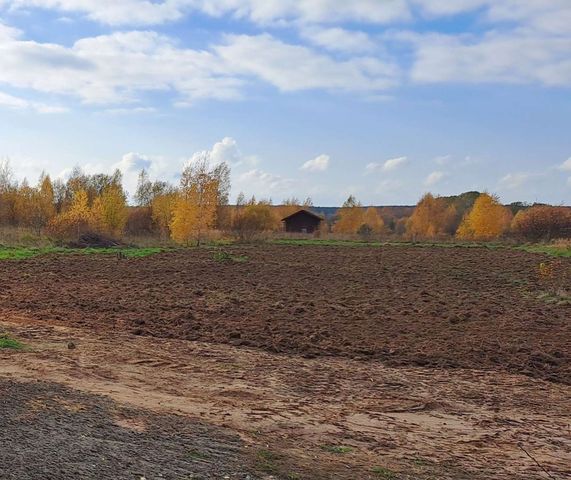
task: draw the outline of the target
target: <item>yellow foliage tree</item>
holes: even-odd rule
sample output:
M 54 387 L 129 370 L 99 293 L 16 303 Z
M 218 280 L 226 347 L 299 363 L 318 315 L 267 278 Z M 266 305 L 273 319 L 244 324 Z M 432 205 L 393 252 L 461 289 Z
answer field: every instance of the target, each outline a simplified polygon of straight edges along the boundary
M 359 228 L 363 225 L 364 221 L 365 213 L 361 203 L 357 201 L 352 194 L 345 202 L 338 213 L 338 219 L 333 227 L 333 231 L 336 233 L 350 234 L 354 234 L 358 232 Z
M 454 221 L 456 215 L 456 211 L 454 207 L 447 204 L 446 200 L 440 197 L 435 197 L 430 193 L 426 193 L 418 203 L 412 215 L 407 222 L 407 233 L 414 238 L 434 238 L 448 234 Z
M 153 221 L 158 228 L 162 239 L 168 238 L 170 231 L 170 226 L 173 219 L 173 213 L 178 196 L 175 192 L 168 192 L 155 196 L 152 200 L 151 205 L 152 217 Z
M 377 209 L 373 207 L 369 207 L 365 212 L 363 220 L 363 224 L 369 227 L 373 233 L 377 234 L 381 233 L 384 229 L 384 222 L 379 214 Z
M 242 196 L 237 203 L 237 210 L 234 216 L 233 223 L 233 229 L 241 240 L 250 240 L 261 233 L 275 229 L 276 217 L 269 202 L 265 201 L 261 201 L 257 202 L 254 197 L 249 202 L 245 202 Z
M 497 239 L 508 230 L 512 219 L 512 215 L 509 209 L 500 204 L 498 197 L 483 192 L 476 200 L 470 212 L 464 218 L 457 231 L 457 237 L 461 239 L 474 240 L 490 240 Z
M 186 196 L 179 194 L 175 200 L 172 212 L 172 217 L 170 225 L 171 237 L 175 242 L 183 244 L 189 244 L 194 232 L 198 225 L 198 206 L 191 201 Z
M 29 227 L 32 226 L 32 211 L 34 200 L 34 189 L 30 186 L 25 178 L 14 193 L 14 202 L 15 220 L 18 225 Z
M 121 186 L 117 184 L 111 184 L 103 190 L 102 194 L 94 199 L 92 210 L 92 218 L 95 228 L 99 231 L 114 236 L 119 236 L 123 233 L 128 216 L 126 201 L 126 196 Z
M 222 177 L 228 175 L 228 169 L 220 169 L 220 165 L 210 171 L 208 160 L 204 158 L 194 162 L 186 167 L 181 178 L 181 191 L 174 205 L 170 227 L 172 239 L 179 243 L 189 244 L 192 239 L 199 245 L 205 233 L 213 228 L 216 222 L 218 207 L 224 200 L 225 179 Z
M 40 177 L 39 183 L 37 188 L 33 190 L 30 205 L 30 224 L 35 229 L 37 234 L 39 235 L 41 231 L 56 215 L 55 206 L 54 189 L 49 175 L 43 173 Z
M 58 237 L 64 238 L 74 235 L 78 238 L 89 228 L 92 223 L 92 213 L 89 205 L 87 192 L 83 189 L 79 189 L 74 193 L 68 209 L 52 219 L 49 225 L 51 232 Z

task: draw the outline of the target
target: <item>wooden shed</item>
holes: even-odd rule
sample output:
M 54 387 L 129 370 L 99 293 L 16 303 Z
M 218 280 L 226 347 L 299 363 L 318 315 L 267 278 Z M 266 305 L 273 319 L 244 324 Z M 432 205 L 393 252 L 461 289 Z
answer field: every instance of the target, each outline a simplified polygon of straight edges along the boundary
M 322 217 L 308 210 L 302 209 L 282 219 L 285 226 L 285 231 L 293 233 L 306 233 L 311 234 L 318 230 L 323 219 Z

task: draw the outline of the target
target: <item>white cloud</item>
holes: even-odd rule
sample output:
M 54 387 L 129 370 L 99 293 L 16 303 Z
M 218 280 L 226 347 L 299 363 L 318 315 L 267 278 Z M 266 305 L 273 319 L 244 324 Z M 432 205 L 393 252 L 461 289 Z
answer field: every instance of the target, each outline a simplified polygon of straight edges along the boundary
M 332 23 L 358 23 L 387 24 L 410 21 L 415 17 L 436 18 L 480 11 L 482 19 L 490 23 L 511 22 L 539 30 L 554 33 L 570 32 L 571 26 L 571 6 L 568 0 L 367 0 L 166 0 L 160 1 L 146 0 L 0 0 L 0 8 L 5 7 L 12 9 L 46 8 L 68 14 L 79 13 L 94 21 L 111 25 L 155 25 L 178 20 L 187 15 L 197 11 L 216 17 L 227 15 L 261 24 L 282 24 L 309 25 Z
M 121 108 L 105 109 L 102 113 L 109 115 L 128 115 L 149 114 L 154 113 L 158 110 L 152 107 L 136 107 L 132 108 Z
M 538 83 L 550 86 L 563 86 L 571 84 L 571 37 L 542 35 L 528 30 L 517 30 L 508 32 L 492 31 L 481 36 L 467 35 L 422 34 L 410 33 L 397 34 L 395 38 L 410 42 L 414 47 L 415 59 L 410 74 L 413 81 L 424 83 L 453 82 L 470 83 Z
M 0 82 L 20 88 L 27 88 L 42 92 L 76 96 L 86 103 L 121 103 L 135 101 L 139 92 L 160 90 L 176 92 L 181 98 L 190 101 L 202 98 L 226 99 L 239 97 L 240 81 L 227 73 L 219 59 L 211 53 L 177 48 L 169 38 L 153 32 L 120 32 L 107 35 L 81 39 L 71 47 L 31 41 L 11 40 L 0 43 Z
M 151 25 L 177 20 L 189 12 L 200 11 L 212 16 L 232 15 L 239 18 L 245 18 L 260 24 L 292 22 L 314 23 L 344 21 L 362 21 L 370 23 L 383 23 L 410 18 L 410 13 L 406 0 L 395 0 L 379 2 L 378 0 L 300 0 L 164 0 L 160 2 L 147 0 L 0 0 L 0 6 L 7 3 L 12 9 L 19 8 L 39 7 L 66 12 L 74 12 L 86 14 L 91 20 L 112 25 Z
M 404 157 L 401 157 L 390 159 L 384 162 L 383 167 L 383 171 L 392 171 L 407 163 L 408 160 L 406 156 L 402 156 Z
M 311 43 L 329 50 L 350 53 L 370 52 L 376 49 L 375 44 L 367 33 L 359 31 L 352 31 L 341 28 L 323 28 L 314 26 L 305 28 L 301 30 L 301 35 Z
M 315 89 L 359 91 L 373 91 L 387 88 L 395 84 L 398 71 L 396 66 L 371 57 L 361 57 L 343 61 L 337 61 L 328 56 L 319 54 L 304 46 L 287 44 L 267 34 L 257 36 L 239 35 L 228 35 L 226 45 L 216 47 L 215 50 L 231 69 L 238 74 L 252 75 L 273 85 L 282 91 L 293 91 Z
M 403 188 L 403 183 L 398 180 L 387 179 L 380 182 L 375 192 L 381 194 L 386 193 L 395 192 Z
M 439 156 L 434 158 L 434 162 L 439 165 L 444 165 L 448 163 L 452 160 L 452 156 L 450 155 L 442 155 L 444 156 Z
M 429 187 L 437 184 L 443 180 L 446 176 L 446 173 L 441 171 L 434 171 L 427 176 L 424 182 L 424 185 Z
M 570 157 L 559 166 L 558 168 L 563 171 L 571 171 L 571 157 Z
M 191 0 L 167 0 L 159 2 L 148 0 L 0 0 L 0 8 L 3 3 L 8 5 L 11 10 L 30 8 L 34 7 L 64 12 L 85 14 L 90 20 L 110 25 L 152 25 L 159 24 L 180 19 L 189 8 L 195 2 Z
M 139 154 L 137 153 L 131 152 L 126 154 L 122 157 L 121 161 L 115 164 L 112 168 L 114 169 L 119 168 L 123 173 L 127 172 L 132 171 L 140 172 L 143 168 L 147 170 L 152 166 L 152 160 L 148 156 Z
M 212 165 L 216 165 L 225 162 L 232 168 L 243 166 L 254 167 L 259 161 L 256 156 L 246 156 L 242 154 L 238 147 L 236 140 L 230 137 L 224 137 L 221 141 L 214 144 L 212 148 L 213 149 L 195 152 L 188 162 L 191 163 L 204 158 L 208 159 Z
M 89 173 L 99 173 L 104 172 L 111 173 L 118 168 L 123 173 L 123 184 L 126 190 L 129 194 L 133 195 L 136 190 L 138 180 L 138 176 L 141 170 L 145 169 L 151 178 L 158 179 L 174 183 L 178 182 L 178 177 L 182 168 L 181 162 L 176 162 L 168 161 L 164 156 L 153 156 L 132 152 L 130 152 L 122 156 L 121 160 L 109 166 L 108 163 L 101 162 L 84 166 L 85 171 Z
M 233 191 L 236 192 L 244 191 L 248 196 L 253 194 L 259 199 L 264 198 L 268 199 L 291 195 L 292 190 L 297 183 L 292 179 L 271 173 L 258 169 L 252 169 L 237 176 L 233 183 Z
M 388 172 L 393 171 L 404 165 L 409 161 L 407 156 L 400 157 L 389 159 L 382 163 L 374 162 L 367 164 L 366 169 L 367 172 L 372 172 L 379 171 Z
M 520 172 L 516 173 L 510 173 L 504 176 L 500 181 L 500 186 L 504 187 L 508 189 L 516 189 L 520 188 L 531 179 L 534 175 L 529 173 Z
M 330 156 L 323 154 L 315 158 L 306 162 L 302 165 L 301 170 L 316 172 L 319 171 L 325 171 L 329 168 L 330 164 Z
M 63 106 L 49 105 L 44 103 L 31 101 L 4 93 L 0 91 L 0 107 L 4 107 L 16 110 L 31 110 L 41 114 L 63 113 L 69 110 Z
M 0 43 L 0 82 L 18 88 L 53 94 L 73 96 L 88 104 L 106 104 L 137 103 L 142 92 L 157 91 L 170 92 L 178 97 L 176 104 L 185 106 L 204 98 L 223 100 L 239 99 L 246 84 L 245 77 L 253 77 L 269 83 L 284 91 L 316 89 L 374 92 L 395 84 L 397 68 L 369 56 L 340 61 L 305 47 L 287 44 L 268 35 L 248 36 L 227 36 L 224 44 L 213 48 L 212 52 L 180 48 L 168 37 L 152 32 L 130 31 L 81 39 L 70 47 L 55 44 L 21 40 L 11 36 Z

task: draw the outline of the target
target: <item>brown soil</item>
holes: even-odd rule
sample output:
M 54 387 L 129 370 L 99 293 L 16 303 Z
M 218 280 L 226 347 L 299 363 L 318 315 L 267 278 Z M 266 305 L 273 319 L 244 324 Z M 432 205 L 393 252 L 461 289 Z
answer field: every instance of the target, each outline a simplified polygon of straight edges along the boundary
M 545 257 L 518 251 L 456 248 L 426 248 L 402 247 L 368 248 L 258 246 L 232 250 L 233 255 L 248 255 L 247 262 L 217 262 L 210 250 L 166 253 L 143 259 L 119 260 L 112 256 L 54 256 L 0 264 L 0 313 L 7 317 L 23 313 L 45 323 L 129 332 L 138 335 L 195 340 L 261 348 L 268 351 L 301 354 L 305 356 L 325 355 L 381 360 L 388 365 L 500 369 L 571 385 L 571 305 L 550 304 L 537 298 L 543 288 L 537 276 L 538 265 Z M 571 269 L 571 259 L 564 262 Z
M 530 480 L 571 478 L 570 306 L 537 299 L 543 288 L 535 273 L 543 257 L 522 252 L 476 249 L 291 247 L 263 246 L 232 249 L 233 256 L 248 255 L 247 262 L 217 262 L 211 250 L 172 252 L 141 259 L 123 259 L 109 255 L 40 257 L 22 262 L 0 262 L 0 329 L 28 345 L 24 351 L 0 351 L 0 479 L 170 479 L 399 480 Z
M 571 439 L 569 430 L 571 387 L 502 372 L 414 367 L 387 367 L 376 361 L 363 362 L 341 357 L 310 359 L 233 346 L 135 336 L 122 333 L 97 335 L 89 330 L 47 326 L 23 317 L 11 318 L 18 323 L 0 322 L 0 328 L 28 344 L 28 351 L 0 351 L 0 376 L 22 381 L 55 382 L 87 393 L 111 397 L 113 404 L 49 386 L 16 387 L 0 381 L 0 418 L 0 478 L 64 478 L 68 477 L 33 475 L 9 476 L 11 470 L 28 464 L 31 472 L 39 472 L 44 461 L 55 471 L 81 471 L 85 479 L 110 480 L 138 472 L 148 480 L 177 480 L 223 478 L 222 472 L 240 480 L 250 465 L 254 472 L 250 479 L 355 480 L 536 480 L 553 478 L 563 480 L 571 475 Z M 67 410 L 46 415 L 44 403 Z M 73 341 L 77 348 L 68 349 L 68 341 Z M 12 462 L 16 452 L 21 463 Z M 39 398 L 41 415 L 36 411 Z
M 41 382 L 16 382 L 0 378 L 0 416 L 2 423 L 0 430 L 0 478 L 8 480 L 38 479 L 47 480 L 107 479 L 128 480 L 148 478 L 254 479 L 248 472 L 253 466 L 243 466 L 243 444 L 235 434 L 221 428 L 213 428 L 181 416 L 151 413 L 145 410 L 122 406 L 105 397 L 83 394 L 58 384 Z

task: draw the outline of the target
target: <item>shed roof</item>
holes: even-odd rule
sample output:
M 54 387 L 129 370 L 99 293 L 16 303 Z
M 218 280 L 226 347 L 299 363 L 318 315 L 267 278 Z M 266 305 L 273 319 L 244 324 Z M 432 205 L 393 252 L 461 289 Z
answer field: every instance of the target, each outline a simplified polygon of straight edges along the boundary
M 300 213 L 304 213 L 321 221 L 325 220 L 324 219 L 323 217 L 310 211 L 306 209 L 301 209 L 288 216 L 283 218 L 282 221 L 285 221 L 291 218 L 300 214 Z

